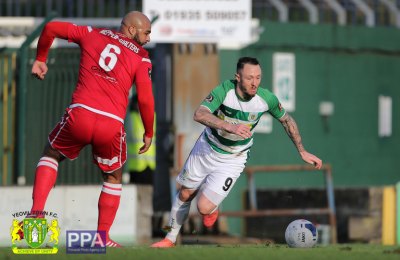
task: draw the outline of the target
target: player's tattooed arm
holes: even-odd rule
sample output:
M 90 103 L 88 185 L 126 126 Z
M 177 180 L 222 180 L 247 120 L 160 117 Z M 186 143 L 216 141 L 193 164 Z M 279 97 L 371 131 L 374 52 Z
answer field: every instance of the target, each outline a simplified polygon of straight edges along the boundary
M 211 113 L 209 109 L 203 106 L 200 106 L 195 112 L 193 119 L 198 122 L 206 126 L 217 129 L 226 130 L 224 126 L 227 124 L 225 121 L 217 117 L 213 114 Z
M 283 117 L 279 119 L 279 120 L 283 126 L 286 132 L 300 153 L 304 151 L 305 151 L 304 147 L 302 143 L 302 139 L 300 135 L 299 130 L 295 121 L 287 112 Z
M 279 119 L 279 120 L 283 126 L 286 132 L 295 145 L 302 159 L 306 162 L 312 165 L 317 169 L 321 169 L 322 165 L 322 160 L 316 156 L 306 151 L 302 143 L 302 140 L 300 135 L 299 130 L 295 121 L 287 112 L 283 117 Z
M 195 111 L 193 119 L 198 122 L 206 126 L 216 129 L 218 129 L 226 131 L 226 132 L 235 134 L 243 138 L 244 139 L 250 138 L 252 135 L 251 131 L 249 126 L 244 124 L 232 124 L 225 121 L 212 114 L 209 109 L 203 106 L 201 106 Z

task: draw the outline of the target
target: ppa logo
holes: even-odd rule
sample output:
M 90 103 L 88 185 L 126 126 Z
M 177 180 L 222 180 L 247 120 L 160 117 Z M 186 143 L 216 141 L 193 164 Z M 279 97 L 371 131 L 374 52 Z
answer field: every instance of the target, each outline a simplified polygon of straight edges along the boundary
M 71 230 L 66 232 L 66 240 L 67 244 L 66 253 L 69 254 L 106 254 L 106 231 L 81 230 L 77 231 L 78 230 Z

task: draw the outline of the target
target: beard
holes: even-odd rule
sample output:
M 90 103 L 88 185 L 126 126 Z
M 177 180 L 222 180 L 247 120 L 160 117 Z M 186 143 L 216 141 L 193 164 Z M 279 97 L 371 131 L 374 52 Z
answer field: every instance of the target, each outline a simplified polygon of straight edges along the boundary
M 142 46 L 146 43 L 140 41 L 140 40 L 137 34 L 133 37 L 133 40 L 137 42 L 137 43 Z
M 252 99 L 255 95 L 256 94 L 251 94 L 247 92 L 247 91 L 244 87 L 240 85 L 239 87 L 241 91 L 243 94 L 243 98 L 244 100 L 248 100 Z
M 244 93 L 244 97 L 242 97 L 246 100 L 249 100 L 253 98 L 255 95 L 254 93 L 254 95 L 244 92 L 243 95 Z

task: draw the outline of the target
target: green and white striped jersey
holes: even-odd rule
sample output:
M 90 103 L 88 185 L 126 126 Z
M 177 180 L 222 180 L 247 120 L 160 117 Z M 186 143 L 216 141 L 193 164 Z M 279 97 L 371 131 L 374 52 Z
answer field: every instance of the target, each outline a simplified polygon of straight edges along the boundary
M 281 118 L 285 113 L 285 111 L 280 104 L 278 98 L 272 93 L 269 90 L 259 87 L 256 94 L 251 100 L 247 101 L 240 98 L 235 90 L 236 84 L 236 80 L 227 80 L 212 90 L 210 94 L 200 105 L 207 107 L 214 115 L 227 122 L 234 124 L 240 123 L 249 125 L 252 133 L 254 133 L 254 129 L 257 125 L 263 113 L 267 112 L 277 119 Z M 253 143 L 253 137 L 245 139 L 235 134 L 232 134 L 222 130 L 206 127 L 205 132 L 206 139 L 213 149 L 221 153 L 238 153 L 249 149 Z

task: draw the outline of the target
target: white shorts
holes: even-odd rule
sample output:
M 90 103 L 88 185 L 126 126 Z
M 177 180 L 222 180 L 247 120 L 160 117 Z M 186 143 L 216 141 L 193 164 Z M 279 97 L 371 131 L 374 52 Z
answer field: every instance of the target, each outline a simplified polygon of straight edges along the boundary
M 203 133 L 196 142 L 182 170 L 176 179 L 178 183 L 190 189 L 199 189 L 202 184 L 204 184 L 202 188 L 203 192 L 210 201 L 217 205 L 229 194 L 237 179 L 243 171 L 248 157 L 248 150 L 237 154 L 222 154 L 213 150 L 207 141 Z M 217 198 L 210 198 L 214 193 Z

